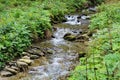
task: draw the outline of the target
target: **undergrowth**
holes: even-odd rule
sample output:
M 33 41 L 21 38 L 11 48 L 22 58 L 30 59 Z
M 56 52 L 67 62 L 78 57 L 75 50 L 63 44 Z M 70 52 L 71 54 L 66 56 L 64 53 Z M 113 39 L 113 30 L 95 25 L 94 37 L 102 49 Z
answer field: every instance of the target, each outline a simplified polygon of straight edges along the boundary
M 120 37 L 119 33 L 120 27 L 120 3 L 118 0 L 116 3 L 112 4 L 102 4 L 102 5 L 98 7 L 99 12 L 93 16 L 89 27 L 91 31 L 92 30 L 97 30 L 97 31 L 92 37 L 92 41 L 90 41 L 90 44 L 88 48 L 88 53 L 84 58 L 80 58 L 80 63 L 75 69 L 71 75 L 72 76 L 68 79 L 71 80 L 120 80 Z
M 44 33 L 48 28 L 51 32 L 52 27 L 51 23 L 53 23 L 56 21 L 60 22 L 61 21 L 62 21 L 64 14 L 75 11 L 78 9 L 85 8 L 84 4 L 88 4 L 88 1 L 90 0 L 0 0 L 0 70 L 3 66 L 4 68 L 5 63 L 6 63 L 18 56 L 21 56 L 21 54 L 25 49 L 31 45 L 32 41 L 42 39 L 46 38 L 45 37 Z M 92 2 L 91 3 L 92 5 Z

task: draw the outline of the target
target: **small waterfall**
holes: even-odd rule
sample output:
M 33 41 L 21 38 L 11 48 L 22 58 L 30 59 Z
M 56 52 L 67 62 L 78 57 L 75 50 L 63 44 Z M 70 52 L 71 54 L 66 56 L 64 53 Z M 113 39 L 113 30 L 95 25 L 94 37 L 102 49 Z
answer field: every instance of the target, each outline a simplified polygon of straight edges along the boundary
M 71 32 L 71 30 L 67 28 L 58 28 L 56 32 L 53 34 L 55 38 L 52 38 L 51 43 L 54 45 L 65 44 L 65 40 L 63 38 L 64 35 L 69 32 L 70 34 Z
M 81 21 L 78 19 L 79 15 L 73 15 L 69 16 L 71 15 L 66 15 L 65 18 L 67 19 L 67 23 L 66 21 L 65 24 L 76 25 L 81 25 Z

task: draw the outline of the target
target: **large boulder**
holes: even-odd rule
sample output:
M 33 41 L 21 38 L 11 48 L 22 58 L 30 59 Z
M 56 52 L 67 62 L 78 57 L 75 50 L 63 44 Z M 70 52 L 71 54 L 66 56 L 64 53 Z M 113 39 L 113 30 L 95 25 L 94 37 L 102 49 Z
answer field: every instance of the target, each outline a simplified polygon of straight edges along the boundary
M 71 41 L 72 41 L 76 40 L 76 36 L 70 33 L 66 33 L 63 38 L 66 40 Z

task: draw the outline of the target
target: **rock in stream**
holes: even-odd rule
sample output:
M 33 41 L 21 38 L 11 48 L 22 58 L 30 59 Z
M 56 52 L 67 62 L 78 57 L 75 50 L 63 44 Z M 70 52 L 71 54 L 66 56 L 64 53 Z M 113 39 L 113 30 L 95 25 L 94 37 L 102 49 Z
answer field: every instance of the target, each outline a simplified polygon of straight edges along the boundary
M 79 55 L 80 49 L 82 53 L 85 49 L 83 48 L 87 46 L 84 45 L 84 43 L 78 42 L 70 42 L 80 38 L 84 38 L 84 36 L 77 36 L 80 35 L 83 33 L 84 33 L 82 29 L 88 29 L 86 28 L 88 24 L 88 22 L 85 26 L 81 24 L 83 23 L 77 21 L 78 17 L 77 19 L 78 16 L 74 15 L 71 15 L 74 17 L 69 16 L 65 16 L 68 18 L 68 22 L 72 22 L 72 26 L 64 24 L 59 25 L 55 25 L 57 28 L 54 33 L 53 36 L 54 36 L 51 40 L 47 40 L 39 43 L 34 44 L 31 46 L 36 46 L 38 47 L 34 47 L 23 53 L 24 57 L 21 57 L 23 58 L 17 60 L 17 62 L 16 62 L 18 67 L 23 67 L 23 66 L 27 68 L 29 64 L 33 65 L 29 67 L 28 71 L 29 72 L 25 71 L 26 72 L 25 76 L 24 74 L 17 74 L 16 76 L 12 76 L 12 77 L 5 79 L 8 80 L 66 80 L 70 75 L 70 73 L 78 63 L 79 61 Z M 13 72 L 3 71 L 1 75 L 4 76 L 11 76 L 11 73 Z M 34 61 L 30 60 L 33 59 Z M 74 22 L 74 26 L 73 24 Z

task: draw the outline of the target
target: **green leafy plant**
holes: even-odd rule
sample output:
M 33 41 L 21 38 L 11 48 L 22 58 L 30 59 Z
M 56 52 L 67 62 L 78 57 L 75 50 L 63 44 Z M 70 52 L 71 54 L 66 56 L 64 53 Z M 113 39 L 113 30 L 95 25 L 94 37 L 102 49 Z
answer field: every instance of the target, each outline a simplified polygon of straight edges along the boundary
M 45 34 L 44 34 L 46 30 L 50 30 L 50 32 L 52 28 L 51 24 L 57 22 L 61 22 L 64 18 L 64 16 L 65 14 L 76 10 L 76 8 L 84 8 L 84 3 L 88 2 L 87 1 L 87 0 L 49 0 L 12 0 L 0 0 L 0 68 L 4 66 L 5 64 L 5 63 L 18 56 L 21 56 L 21 54 L 25 49 L 31 45 L 32 41 L 42 39 L 45 37 Z
M 95 14 L 92 19 L 91 22 L 90 26 L 89 26 L 91 30 L 93 30 L 97 29 L 97 33 L 94 33 L 92 37 L 92 41 L 90 43 L 88 53 L 85 58 L 80 58 L 80 65 L 77 66 L 72 75 L 69 79 L 70 80 L 119 80 L 120 78 L 120 67 L 119 69 L 120 63 L 120 37 L 119 33 L 120 25 L 119 20 L 120 22 L 120 15 L 119 17 L 120 11 L 119 13 L 120 8 L 117 6 L 120 6 L 120 2 L 113 4 L 104 4 L 100 6 L 99 7 L 100 13 Z

